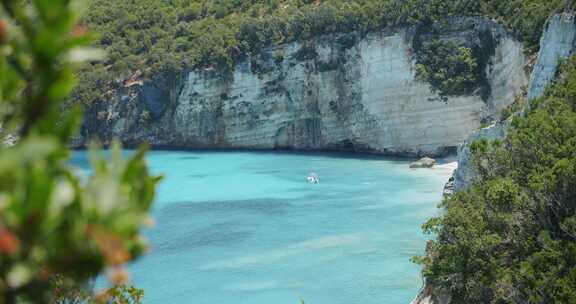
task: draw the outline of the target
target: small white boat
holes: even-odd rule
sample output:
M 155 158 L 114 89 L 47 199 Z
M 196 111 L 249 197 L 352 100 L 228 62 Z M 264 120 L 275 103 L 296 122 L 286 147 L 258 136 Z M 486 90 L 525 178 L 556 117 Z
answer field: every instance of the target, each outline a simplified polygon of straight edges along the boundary
M 313 184 L 317 184 L 321 181 L 320 180 L 319 176 L 315 173 L 311 172 L 308 176 L 307 179 L 309 183 Z

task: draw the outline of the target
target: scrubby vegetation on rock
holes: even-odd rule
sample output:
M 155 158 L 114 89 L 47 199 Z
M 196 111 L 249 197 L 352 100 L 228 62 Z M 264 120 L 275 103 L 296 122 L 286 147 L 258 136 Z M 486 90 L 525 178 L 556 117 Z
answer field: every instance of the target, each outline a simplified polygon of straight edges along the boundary
M 504 140 L 491 142 L 485 140 L 476 142 L 472 146 L 474 164 L 480 175 L 479 181 L 468 190 L 458 192 L 442 202 L 443 215 L 432 219 L 423 226 L 424 230 L 437 235 L 437 239 L 428 243 L 426 256 L 415 259 L 424 265 L 424 275 L 430 285 L 449 292 L 452 297 L 452 303 L 576 303 L 576 57 L 572 57 L 562 66 L 557 83 L 547 91 L 544 97 L 533 101 L 532 110 L 524 117 L 515 117 L 508 135 Z
M 175 0 L 164 1 L 150 0 L 89 0 L 88 16 L 83 20 L 87 26 L 101 35 L 97 45 L 107 50 L 109 54 L 108 60 L 103 64 L 87 66 L 81 74 L 82 81 L 73 98 L 77 102 L 88 104 L 100 98 L 110 88 L 101 82 L 130 77 L 132 71 L 144 70 L 144 77 L 165 72 L 171 72 L 197 68 L 213 68 L 223 71 L 230 69 L 238 59 L 257 53 L 264 46 L 298 40 L 306 41 L 319 34 L 354 31 L 362 33 L 396 27 L 431 23 L 452 16 L 490 16 L 503 24 L 530 48 L 535 50 L 544 24 L 551 13 L 570 4 L 567 0 L 375 0 L 325 0 L 321 1 L 303 0 L 220 0 L 216 1 L 202 0 L 189 1 Z M 445 83 L 449 91 L 458 91 L 468 86 L 472 78 L 459 79 L 463 86 Z M 455 53 L 457 57 L 466 55 L 463 50 Z M 433 80 L 439 77 L 427 73 Z
M 478 88 L 483 72 L 469 47 L 459 46 L 452 42 L 443 42 L 439 40 L 434 40 L 423 47 L 418 54 L 416 68 L 416 76 L 421 80 L 429 82 L 434 89 L 438 90 L 443 96 L 460 95 L 469 94 Z

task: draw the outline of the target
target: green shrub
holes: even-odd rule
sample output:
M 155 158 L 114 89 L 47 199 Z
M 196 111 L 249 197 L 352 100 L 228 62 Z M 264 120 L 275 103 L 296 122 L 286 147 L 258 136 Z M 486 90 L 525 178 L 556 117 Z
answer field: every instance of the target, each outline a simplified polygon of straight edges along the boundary
M 148 124 L 151 120 L 152 118 L 151 113 L 147 110 L 145 110 L 141 112 L 139 119 L 140 124 L 144 125 Z
M 114 145 L 110 161 L 106 160 L 93 149 L 91 155 L 92 173 L 82 178 L 69 164 L 70 151 L 67 144 L 77 129 L 81 116 L 77 108 L 62 113 L 61 108 L 74 87 L 74 72 L 78 62 L 102 58 L 100 51 L 85 48 L 91 40 L 84 27 L 77 25 L 78 16 L 75 10 L 81 3 L 73 0 L 52 0 L 24 1 L 2 0 L 0 6 L 0 135 L 17 134 L 21 138 L 12 146 L 0 146 L 0 303 L 49 303 L 56 300 L 54 280 L 63 280 L 81 288 L 106 269 L 110 269 L 112 283 L 122 284 L 127 278 L 122 265 L 141 256 L 146 251 L 146 243 L 140 233 L 141 226 L 146 223 L 159 178 L 150 175 L 144 161 L 145 152 L 142 148 L 127 160 L 122 159 L 119 144 Z
M 470 94 L 480 86 L 483 71 L 479 67 L 479 65 L 470 48 L 460 47 L 452 42 L 445 42 L 438 40 L 424 44 L 418 52 L 417 56 L 416 75 L 418 79 L 429 82 L 433 88 L 443 95 L 449 96 Z
M 511 117 L 515 114 L 520 112 L 523 110 L 525 103 L 526 95 L 525 93 L 522 95 L 516 96 L 514 102 L 502 110 L 500 117 L 500 121 L 504 121 Z

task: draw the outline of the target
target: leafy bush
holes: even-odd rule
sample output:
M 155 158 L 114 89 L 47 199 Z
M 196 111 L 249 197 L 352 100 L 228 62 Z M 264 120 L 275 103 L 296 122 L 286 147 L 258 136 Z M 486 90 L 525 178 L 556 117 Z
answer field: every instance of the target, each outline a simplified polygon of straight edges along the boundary
M 508 119 L 517 113 L 521 113 L 521 112 L 525 105 L 526 95 L 526 90 L 524 90 L 523 94 L 515 97 L 515 98 L 514 102 L 502 110 L 499 121 L 504 121 Z
M 429 82 L 431 86 L 442 94 L 448 96 L 469 94 L 478 88 L 483 72 L 479 65 L 470 48 L 457 46 L 454 42 L 443 42 L 438 39 L 424 45 L 418 53 L 416 69 L 416 75 L 418 79 Z
M 140 124 L 145 125 L 149 123 L 152 118 L 151 113 L 147 110 L 145 110 L 141 112 L 139 119 Z
M 54 300 L 53 283 L 56 278 L 81 286 L 108 268 L 114 284 L 123 284 L 127 278 L 122 265 L 141 256 L 146 251 L 146 243 L 140 234 L 140 228 L 146 222 L 159 178 L 150 175 L 145 163 L 143 148 L 128 160 L 122 160 L 119 145 L 115 146 L 109 163 L 93 150 L 91 157 L 93 173 L 82 178 L 69 164 L 68 142 L 77 129 L 81 115 L 77 109 L 61 113 L 61 107 L 74 86 L 74 71 L 78 62 L 101 58 L 101 52 L 85 48 L 91 39 L 83 26 L 77 25 L 78 16 L 75 10 L 82 3 L 74 0 L 47 0 L 25 1 L 1 0 L 0 9 L 0 138 L 16 133 L 21 138 L 12 146 L 0 146 L 0 303 L 47 303 Z

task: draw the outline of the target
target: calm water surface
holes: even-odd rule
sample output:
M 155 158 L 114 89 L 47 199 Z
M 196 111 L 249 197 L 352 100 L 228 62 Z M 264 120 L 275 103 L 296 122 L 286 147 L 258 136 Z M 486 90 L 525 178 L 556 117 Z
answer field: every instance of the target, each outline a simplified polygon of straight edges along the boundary
M 153 172 L 165 175 L 153 212 L 158 225 L 145 233 L 153 244 L 151 252 L 130 267 L 135 286 L 145 289 L 145 303 L 246 304 L 299 304 L 301 297 L 308 304 L 407 304 L 414 298 L 421 284 L 418 267 L 410 263 L 409 258 L 423 252 L 426 239 L 419 227 L 429 217 L 435 214 L 443 186 L 447 179 L 446 173 L 438 170 L 410 170 L 406 161 L 383 160 L 376 158 L 355 158 L 333 155 L 308 155 L 265 153 L 151 152 L 148 158 Z M 86 152 L 76 152 L 72 163 L 87 169 Z M 317 172 L 322 182 L 316 185 L 308 184 L 306 178 L 309 171 Z

